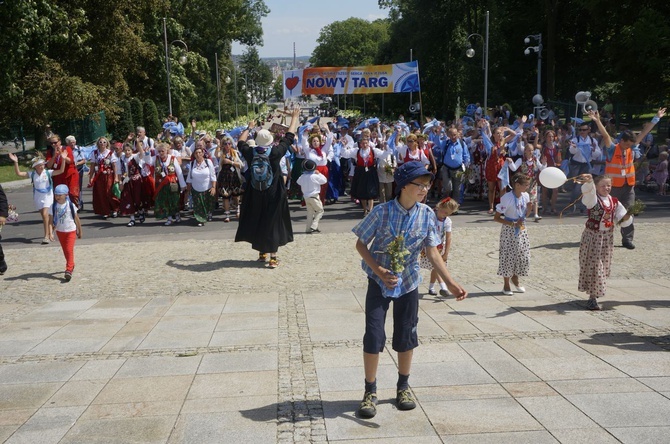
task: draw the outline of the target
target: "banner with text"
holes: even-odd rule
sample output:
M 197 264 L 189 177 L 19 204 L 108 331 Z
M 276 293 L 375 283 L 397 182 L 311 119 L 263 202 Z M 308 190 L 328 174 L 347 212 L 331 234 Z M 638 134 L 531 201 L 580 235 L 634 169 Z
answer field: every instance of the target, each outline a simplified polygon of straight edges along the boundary
M 284 89 L 284 99 L 297 98 L 301 95 L 336 94 L 358 94 L 420 92 L 418 65 L 417 60 L 406 63 L 357 67 L 322 67 L 283 71 Z

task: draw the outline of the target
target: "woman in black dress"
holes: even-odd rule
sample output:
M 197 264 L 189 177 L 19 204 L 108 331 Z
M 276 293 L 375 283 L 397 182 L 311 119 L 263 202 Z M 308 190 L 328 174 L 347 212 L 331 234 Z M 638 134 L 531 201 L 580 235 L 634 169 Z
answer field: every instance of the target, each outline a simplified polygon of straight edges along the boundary
M 278 265 L 277 251 L 279 247 L 293 241 L 293 235 L 286 189 L 282 176 L 280 162 L 293 142 L 298 124 L 300 113 L 300 107 L 295 107 L 291 114 L 291 123 L 289 129 L 277 145 L 273 145 L 273 136 L 268 130 L 260 130 L 256 137 L 256 147 L 251 147 L 246 143 L 249 133 L 249 128 L 255 127 L 255 122 L 250 122 L 248 127 L 241 135 L 238 142 L 238 149 L 251 169 L 255 153 L 268 156 L 272 172 L 272 180 L 268 188 L 262 191 L 255 188 L 251 182 L 247 184 L 242 201 L 238 228 L 235 239 L 236 243 L 242 241 L 251 243 L 253 249 L 259 252 L 258 261 L 265 262 L 268 253 L 270 257 L 267 267 L 275 269 Z

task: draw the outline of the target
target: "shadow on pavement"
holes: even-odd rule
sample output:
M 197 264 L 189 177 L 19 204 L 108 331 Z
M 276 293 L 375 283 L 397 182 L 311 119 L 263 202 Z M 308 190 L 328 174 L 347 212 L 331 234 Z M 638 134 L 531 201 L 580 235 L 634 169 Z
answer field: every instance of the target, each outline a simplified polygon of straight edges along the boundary
M 49 273 L 28 273 L 16 276 L 3 278 L 6 281 L 28 280 L 35 279 L 39 279 L 62 280 L 58 276 L 63 274 L 62 270 L 61 272 Z
M 540 249 L 544 248 L 545 249 L 558 250 L 566 248 L 577 248 L 580 246 L 580 242 L 563 242 L 565 243 L 544 244 L 533 247 L 530 248 L 533 249 Z
M 189 260 L 170 260 L 166 262 L 167 266 L 181 270 L 195 272 L 206 272 L 215 271 L 224 268 L 264 268 L 264 264 L 255 261 L 245 260 L 235 260 L 229 259 L 213 262 L 192 263 L 188 264 Z
M 590 336 L 590 339 L 583 339 L 578 342 L 583 344 L 598 345 L 602 345 L 614 347 L 624 350 L 643 352 L 648 351 L 655 352 L 659 352 L 659 347 L 667 349 L 670 342 L 670 336 L 640 336 L 630 333 L 597 333 Z M 659 342 L 663 344 L 654 345 Z
M 331 419 L 339 417 L 353 421 L 362 426 L 370 428 L 380 428 L 379 424 L 367 419 L 362 419 L 355 416 L 355 412 L 358 407 L 359 401 L 355 400 L 329 401 L 321 401 L 316 400 L 310 401 L 287 402 L 269 405 L 247 410 L 239 410 L 243 417 L 258 422 L 265 422 L 277 420 L 279 416 L 280 423 L 284 422 L 299 423 L 305 421 L 309 422 L 312 416 L 322 416 L 327 419 Z M 309 412 L 307 404 L 314 409 L 319 409 L 315 405 L 320 403 L 323 415 L 313 412 Z M 394 403 L 394 400 L 384 400 L 380 399 L 378 405 L 389 403 Z

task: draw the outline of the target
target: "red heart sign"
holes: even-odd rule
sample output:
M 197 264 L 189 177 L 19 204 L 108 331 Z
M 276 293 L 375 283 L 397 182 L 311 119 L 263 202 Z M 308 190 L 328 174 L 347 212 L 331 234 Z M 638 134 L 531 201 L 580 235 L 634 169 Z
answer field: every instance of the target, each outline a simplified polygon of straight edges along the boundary
M 286 78 L 285 82 L 285 86 L 291 91 L 297 86 L 300 80 L 298 76 L 294 76 L 292 77 Z

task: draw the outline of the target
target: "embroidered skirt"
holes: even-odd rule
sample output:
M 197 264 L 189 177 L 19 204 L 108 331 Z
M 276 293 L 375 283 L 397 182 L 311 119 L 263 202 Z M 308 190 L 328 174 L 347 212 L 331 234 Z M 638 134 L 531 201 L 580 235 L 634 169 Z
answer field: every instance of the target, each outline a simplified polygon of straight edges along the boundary
M 203 192 L 195 191 L 197 190 L 192 189 L 191 194 L 193 202 L 193 211 L 194 217 L 198 223 L 206 223 L 208 214 L 212 211 L 214 200 L 215 199 L 208 190 Z
M 515 228 L 505 225 L 501 228 L 500 239 L 499 264 L 497 275 L 505 277 L 512 277 L 513 275 L 522 276 L 528 276 L 530 264 L 530 244 L 526 228 L 519 231 L 518 236 L 515 232 Z
M 581 240 L 579 254 L 579 261 L 580 269 L 578 286 L 578 290 L 588 293 L 591 297 L 600 297 L 605 295 L 606 289 L 606 279 L 609 277 L 613 250 L 613 229 L 605 231 L 585 229 L 582 235 Z

